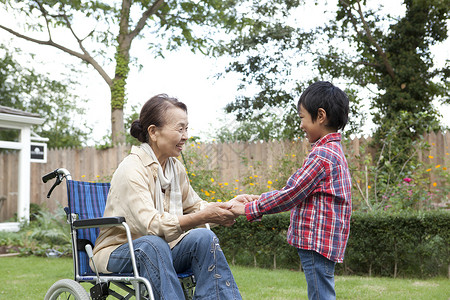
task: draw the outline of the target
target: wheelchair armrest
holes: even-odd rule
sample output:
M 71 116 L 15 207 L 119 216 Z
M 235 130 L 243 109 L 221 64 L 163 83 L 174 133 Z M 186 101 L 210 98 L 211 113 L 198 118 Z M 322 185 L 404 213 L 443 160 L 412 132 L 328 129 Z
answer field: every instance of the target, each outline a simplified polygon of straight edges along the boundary
M 80 220 L 75 220 L 73 223 L 74 228 L 78 229 L 81 228 L 104 227 L 111 227 L 115 226 L 120 225 L 124 222 L 125 222 L 125 217 L 103 217 L 101 218 L 86 219 Z

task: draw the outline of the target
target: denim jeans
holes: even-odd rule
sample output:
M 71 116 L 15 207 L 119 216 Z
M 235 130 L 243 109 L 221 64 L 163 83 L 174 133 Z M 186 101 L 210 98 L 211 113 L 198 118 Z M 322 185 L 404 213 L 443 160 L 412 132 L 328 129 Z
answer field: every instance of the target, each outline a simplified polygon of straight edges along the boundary
M 299 254 L 303 270 L 307 281 L 308 297 L 309 300 L 321 300 L 336 299 L 334 279 L 335 262 L 329 260 L 320 254 L 314 251 L 299 249 L 297 249 Z
M 203 229 L 193 229 L 172 250 L 165 240 L 157 236 L 150 235 L 139 238 L 133 241 L 139 275 L 148 279 L 152 287 L 155 299 L 184 299 L 182 288 L 176 274 L 191 269 L 196 279 L 196 286 L 193 299 L 242 299 L 225 257 L 220 247 L 218 239 L 211 230 Z M 112 252 L 108 264 L 108 270 L 115 273 L 132 273 L 128 244 L 124 244 Z

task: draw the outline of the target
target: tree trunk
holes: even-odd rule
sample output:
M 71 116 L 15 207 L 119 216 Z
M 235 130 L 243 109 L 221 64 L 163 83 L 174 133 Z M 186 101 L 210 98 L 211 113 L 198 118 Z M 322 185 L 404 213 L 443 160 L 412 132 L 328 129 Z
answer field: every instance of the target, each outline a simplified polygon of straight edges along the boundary
M 112 109 L 111 116 L 111 123 L 112 143 L 113 145 L 122 144 L 126 143 L 125 142 L 125 133 L 124 124 L 123 113 L 123 109 L 115 108 L 117 109 Z
M 274 270 L 277 269 L 277 268 L 276 253 L 275 255 L 274 253 L 273 258 L 273 268 Z

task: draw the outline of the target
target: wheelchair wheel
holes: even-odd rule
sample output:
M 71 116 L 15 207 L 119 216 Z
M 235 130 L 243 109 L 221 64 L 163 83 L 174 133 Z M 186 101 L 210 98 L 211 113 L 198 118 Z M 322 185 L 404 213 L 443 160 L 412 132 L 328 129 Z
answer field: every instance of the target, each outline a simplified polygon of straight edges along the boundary
M 85 289 L 77 282 L 73 280 L 69 279 L 63 279 L 54 283 L 47 292 L 44 299 L 47 300 L 58 300 L 62 299 L 79 300 L 89 300 L 90 298 Z

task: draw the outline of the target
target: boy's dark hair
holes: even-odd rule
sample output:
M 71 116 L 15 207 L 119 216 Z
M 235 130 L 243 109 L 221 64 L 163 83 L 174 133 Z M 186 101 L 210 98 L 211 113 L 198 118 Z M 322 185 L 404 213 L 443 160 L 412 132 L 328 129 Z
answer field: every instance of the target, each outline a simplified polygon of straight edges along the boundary
M 297 107 L 299 112 L 301 104 L 306 109 L 311 116 L 314 123 L 318 115 L 318 109 L 321 108 L 325 110 L 329 123 L 326 125 L 337 130 L 344 128 L 348 121 L 349 105 L 349 100 L 347 94 L 340 89 L 329 82 L 325 81 L 319 81 L 310 85 L 302 94 L 299 99 Z

